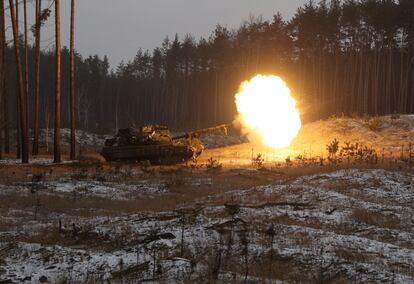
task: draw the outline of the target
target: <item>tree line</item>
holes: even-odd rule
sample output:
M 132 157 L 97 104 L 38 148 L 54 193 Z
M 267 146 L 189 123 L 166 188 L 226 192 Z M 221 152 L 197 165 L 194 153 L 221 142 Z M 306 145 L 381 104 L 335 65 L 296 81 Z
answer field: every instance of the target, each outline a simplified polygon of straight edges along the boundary
M 36 156 L 39 152 L 40 104 L 40 78 L 44 81 L 50 80 L 50 77 L 40 77 L 40 70 L 42 54 L 40 49 L 41 27 L 50 15 L 52 4 L 55 9 L 55 37 L 54 68 L 51 63 L 48 67 L 48 74 L 54 69 L 54 90 L 46 95 L 53 94 L 54 102 L 54 163 L 61 163 L 61 132 L 61 65 L 60 0 L 53 0 L 47 9 L 42 9 L 42 0 L 35 0 L 35 22 L 32 27 L 32 31 L 35 37 L 35 43 L 32 48 L 28 43 L 28 21 L 27 0 L 8 0 L 9 7 L 5 7 L 6 0 L 0 0 L 0 51 L 1 56 L 0 67 L 0 159 L 2 156 L 3 148 L 6 153 L 10 152 L 10 127 L 14 119 L 17 134 L 16 145 L 17 158 L 21 158 L 22 163 L 29 163 L 30 139 L 30 126 L 33 131 L 33 139 L 32 154 Z M 76 121 L 73 115 L 75 106 L 73 103 L 75 94 L 74 83 L 74 15 L 75 1 L 71 0 L 71 21 L 70 44 L 71 48 L 69 57 L 70 81 L 71 145 L 70 158 L 75 159 L 75 131 Z M 12 31 L 12 46 L 7 45 L 6 34 L 6 9 L 9 14 Z M 29 56 L 30 48 L 34 50 L 35 66 L 29 65 Z M 23 5 L 23 31 L 21 34 L 19 11 Z M 14 91 L 9 84 L 13 81 L 9 79 L 11 74 L 15 74 Z M 34 72 L 34 83 L 30 85 L 30 74 Z M 34 123 L 31 125 L 30 114 L 34 114 Z M 10 117 L 10 113 L 16 113 L 14 117 Z M 35 103 L 32 108 L 31 100 Z M 11 61 L 14 56 L 14 62 Z M 10 102 L 8 100 L 14 97 Z
M 192 36 L 165 38 L 161 45 L 150 51 L 139 50 L 132 60 L 121 63 L 111 71 L 107 57 L 91 56 L 84 58 L 80 55 L 64 47 L 61 51 L 62 61 L 62 127 L 71 126 L 71 115 L 77 119 L 79 128 L 100 132 L 109 132 L 125 126 L 153 123 L 165 124 L 177 129 L 191 129 L 231 122 L 235 116 L 234 96 L 241 82 L 259 73 L 279 75 L 287 82 L 297 100 L 304 121 L 310 121 L 336 114 L 366 114 L 377 115 L 395 113 L 414 113 L 414 0 L 333 0 L 316 2 L 311 1 L 298 9 L 291 19 L 286 20 L 277 12 L 271 21 L 252 16 L 236 30 L 217 25 L 209 37 L 197 40 Z M 43 50 L 40 55 L 39 108 L 39 126 L 45 128 L 54 112 L 51 101 L 56 91 L 54 83 L 56 79 L 51 71 L 56 60 L 56 50 Z M 8 85 L 5 92 L 8 98 L 5 109 L 15 109 L 18 102 L 14 83 L 17 77 L 12 58 L 14 50 L 14 45 L 5 45 L 6 74 Z M 29 71 L 35 64 L 36 48 L 23 43 L 27 47 Z M 76 69 L 73 74 L 76 87 L 70 84 L 70 57 L 75 63 Z M 9 128 L 16 127 L 16 119 L 9 114 L 8 123 Z M 28 74 L 29 85 L 37 80 L 33 73 Z M 29 95 L 29 105 L 33 105 L 33 96 Z M 70 85 L 75 95 L 70 96 Z

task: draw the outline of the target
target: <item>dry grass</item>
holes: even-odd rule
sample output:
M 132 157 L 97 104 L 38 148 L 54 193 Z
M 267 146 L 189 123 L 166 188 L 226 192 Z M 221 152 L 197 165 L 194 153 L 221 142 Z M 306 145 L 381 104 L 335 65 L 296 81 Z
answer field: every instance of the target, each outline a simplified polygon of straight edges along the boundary
M 383 213 L 375 211 L 365 209 L 361 208 L 355 208 L 352 212 L 351 217 L 356 221 L 360 223 L 364 223 L 370 225 L 383 228 L 394 229 L 399 229 L 400 227 L 400 221 L 397 216 L 391 215 L 387 215 Z
M 363 263 L 364 262 L 368 262 L 370 258 L 370 256 L 363 254 L 360 252 L 353 250 L 349 248 L 336 248 L 335 251 L 336 256 L 337 256 L 347 261 L 348 262 L 359 262 Z
M 266 255 L 260 261 L 256 263 L 252 263 L 249 269 L 251 271 L 251 275 L 257 277 L 265 279 L 285 280 L 286 281 L 293 280 L 292 277 L 297 274 L 297 272 L 294 265 L 295 261 L 293 257 L 284 257 L 278 254 L 277 251 L 273 251 L 273 255 L 271 257 L 270 252 Z M 306 283 L 304 281 L 305 277 L 303 277 L 301 282 Z M 306 273 L 304 270 L 302 273 Z
M 382 122 L 381 118 L 376 116 L 376 117 L 367 118 L 365 121 L 366 125 L 367 128 L 371 131 L 375 132 L 379 132 L 381 130 Z
M 123 213 L 128 214 L 136 213 L 144 211 L 151 211 L 156 212 L 172 210 L 179 204 L 189 202 L 195 199 L 199 195 L 190 193 L 185 196 L 172 194 L 168 196 L 163 196 L 163 198 L 157 198 L 148 194 L 144 197 L 135 199 L 125 200 L 113 200 L 96 197 L 91 197 L 73 198 L 69 196 L 61 195 L 49 195 L 39 194 L 40 207 L 38 212 L 39 216 L 53 213 L 62 214 L 70 214 L 82 217 L 107 216 L 115 216 Z M 24 210 L 31 210 L 35 201 L 34 197 L 17 194 L 13 193 L 2 196 L 2 201 L 0 205 L 0 210 L 10 208 Z

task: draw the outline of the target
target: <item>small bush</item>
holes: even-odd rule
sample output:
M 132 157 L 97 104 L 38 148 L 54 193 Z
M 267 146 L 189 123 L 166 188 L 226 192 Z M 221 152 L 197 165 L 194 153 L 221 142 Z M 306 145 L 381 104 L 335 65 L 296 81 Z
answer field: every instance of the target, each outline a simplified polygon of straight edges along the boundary
M 255 167 L 260 169 L 263 168 L 264 160 L 264 159 L 261 153 L 259 153 L 256 155 L 257 156 L 252 158 L 252 165 Z
M 371 117 L 373 118 L 366 119 L 366 125 L 368 129 L 374 132 L 379 132 L 381 130 L 382 122 L 380 118 L 378 117 Z
M 207 168 L 213 170 L 217 170 L 222 168 L 222 165 L 218 160 L 213 158 L 214 157 L 210 157 L 207 162 Z
M 295 157 L 295 163 L 296 161 L 299 165 L 304 166 L 311 165 L 315 165 L 319 164 L 319 162 L 318 157 L 307 157 L 304 155 L 299 155 Z
M 327 145 L 326 148 L 328 152 L 329 156 L 329 158 L 334 158 L 336 155 L 339 149 L 339 141 L 335 138 L 332 142 Z
M 372 163 L 377 163 L 378 159 L 378 154 L 377 156 L 376 150 L 371 147 L 366 146 L 362 144 L 358 143 L 344 142 L 345 145 L 341 147 L 340 154 L 340 156 L 349 161 L 352 159 L 352 160 L 356 160 L 358 162 L 364 162 L 374 164 Z
M 189 165 L 191 169 L 195 169 L 202 168 L 203 166 L 203 165 L 198 163 L 198 159 L 197 158 L 193 158 L 195 159 L 192 159 L 190 163 L 189 164 Z
M 285 160 L 287 168 L 288 167 L 289 167 L 293 165 L 293 164 L 289 155 Z

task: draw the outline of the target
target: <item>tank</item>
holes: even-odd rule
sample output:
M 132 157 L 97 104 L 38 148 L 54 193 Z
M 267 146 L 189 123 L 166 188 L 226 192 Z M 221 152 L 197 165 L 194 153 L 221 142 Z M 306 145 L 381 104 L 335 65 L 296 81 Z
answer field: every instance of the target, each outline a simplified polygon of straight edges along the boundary
M 229 125 L 222 125 L 210 128 L 202 129 L 176 136 L 172 136 L 169 127 L 157 125 L 149 125 L 136 128 L 131 127 L 119 130 L 115 137 L 106 140 L 101 153 L 104 158 L 108 161 L 149 161 L 155 164 L 174 164 L 197 158 L 203 152 L 204 147 L 200 139 L 201 136 L 211 133 L 219 132 L 227 134 L 227 129 Z

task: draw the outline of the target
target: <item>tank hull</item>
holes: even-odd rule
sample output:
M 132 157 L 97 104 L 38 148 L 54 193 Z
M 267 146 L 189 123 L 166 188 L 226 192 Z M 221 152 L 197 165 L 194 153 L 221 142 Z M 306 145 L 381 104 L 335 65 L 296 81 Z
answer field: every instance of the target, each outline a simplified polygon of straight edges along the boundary
M 108 161 L 144 161 L 148 160 L 154 163 L 159 163 L 166 159 L 175 159 L 178 161 L 182 161 L 189 160 L 197 156 L 197 154 L 194 148 L 190 146 L 164 145 L 128 145 L 124 146 L 103 147 L 101 154 Z

